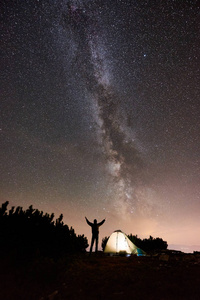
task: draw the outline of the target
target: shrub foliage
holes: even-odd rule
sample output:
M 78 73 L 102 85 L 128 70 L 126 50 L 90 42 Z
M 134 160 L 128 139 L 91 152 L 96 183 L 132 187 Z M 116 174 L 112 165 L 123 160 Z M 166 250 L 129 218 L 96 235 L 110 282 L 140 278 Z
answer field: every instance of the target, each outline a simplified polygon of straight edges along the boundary
M 26 210 L 19 206 L 15 208 L 13 206 L 8 212 L 7 207 L 9 203 L 7 200 L 0 209 L 0 251 L 3 252 L 20 253 L 25 256 L 30 255 L 35 255 L 39 254 L 45 256 L 53 256 L 57 257 L 66 253 L 85 252 L 88 245 L 87 238 L 82 235 L 76 235 L 74 229 L 69 227 L 63 223 L 63 217 L 62 213 L 54 222 L 54 214 L 42 213 L 44 212 L 37 209 L 34 209 L 32 205 Z
M 137 247 L 145 251 L 146 252 L 152 252 L 162 250 L 166 250 L 168 246 L 167 242 L 165 240 L 164 242 L 162 238 L 154 238 L 151 236 L 149 236 L 148 240 L 147 238 L 143 239 L 138 238 L 137 235 L 133 235 L 132 234 L 128 235 L 128 237 Z

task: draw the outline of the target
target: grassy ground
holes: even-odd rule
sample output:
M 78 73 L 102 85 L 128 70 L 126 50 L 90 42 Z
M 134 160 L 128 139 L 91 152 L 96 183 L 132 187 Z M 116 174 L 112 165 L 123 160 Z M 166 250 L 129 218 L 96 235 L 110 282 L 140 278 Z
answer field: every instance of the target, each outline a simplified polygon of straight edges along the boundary
M 86 253 L 81 255 L 69 256 L 56 261 L 51 259 L 38 258 L 31 262 L 27 261 L 14 261 L 9 259 L 1 258 L 0 279 L 0 299 L 9 300 L 15 300 L 19 299 L 24 300 L 47 300 L 90 299 L 94 300 L 107 299 L 119 300 L 128 298 L 137 299 L 161 299 L 166 300 L 181 299 L 187 299 L 196 300 L 200 299 L 200 259 L 190 255 L 182 255 L 147 257 L 135 257 L 137 256 L 125 257 L 107 256 L 102 253 L 94 254 L 90 256 Z

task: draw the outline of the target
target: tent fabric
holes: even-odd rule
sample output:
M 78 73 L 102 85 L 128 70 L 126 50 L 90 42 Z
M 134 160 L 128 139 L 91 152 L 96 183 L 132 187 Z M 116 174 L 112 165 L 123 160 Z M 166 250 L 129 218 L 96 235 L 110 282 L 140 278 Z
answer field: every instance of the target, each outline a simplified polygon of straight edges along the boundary
M 132 243 L 125 233 L 124 234 L 121 230 L 117 230 L 112 233 L 107 242 L 106 246 L 104 250 L 104 253 L 117 254 L 122 253 L 140 255 L 144 255 L 144 251 L 142 250 Z

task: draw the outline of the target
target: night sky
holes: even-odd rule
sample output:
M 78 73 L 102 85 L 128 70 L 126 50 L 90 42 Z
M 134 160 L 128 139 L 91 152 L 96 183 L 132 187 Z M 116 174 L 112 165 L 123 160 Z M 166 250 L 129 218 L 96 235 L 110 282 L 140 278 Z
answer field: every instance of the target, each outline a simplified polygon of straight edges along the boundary
M 78 1 L 58 0 L 41 1 L 43 0 L 9 1 L 3 0 L 1 4 L 1 78 L 0 103 L 1 113 L 0 136 L 0 170 L 0 202 L 9 201 L 9 206 L 22 206 L 25 210 L 30 205 L 46 212 L 55 213 L 56 217 L 63 213 L 65 223 L 74 228 L 76 233 L 91 237 L 90 229 L 84 220 L 85 215 L 91 222 L 95 217 L 99 221 L 106 217 L 106 223 L 101 227 L 100 239 L 111 234 L 115 230 L 120 229 L 126 233 L 137 234 L 140 238 L 157 237 L 163 238 L 172 247 L 186 251 L 200 250 L 200 71 L 200 38 L 200 8 L 196 0 L 111 0 Z

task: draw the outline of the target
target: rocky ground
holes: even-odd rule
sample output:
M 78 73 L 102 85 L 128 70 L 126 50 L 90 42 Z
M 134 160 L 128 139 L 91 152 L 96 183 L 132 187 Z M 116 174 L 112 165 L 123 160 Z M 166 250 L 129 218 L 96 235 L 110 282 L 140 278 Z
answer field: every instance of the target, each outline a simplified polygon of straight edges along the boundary
M 55 262 L 54 260 L 41 258 L 30 263 L 28 261 L 22 263 L 18 261 L 14 263 L 10 260 L 2 260 L 0 274 L 0 299 L 8 300 L 27 299 L 47 300 L 90 299 L 94 300 L 107 299 L 119 300 L 128 298 L 135 299 L 161 299 L 166 300 L 181 299 L 187 299 L 196 300 L 200 299 L 200 254 L 186 254 L 170 251 L 165 253 L 161 253 L 154 256 L 141 257 L 133 256 L 128 257 L 122 256 L 107 256 L 101 252 L 97 254 L 88 255 L 88 253 L 74 256 L 69 256 Z

